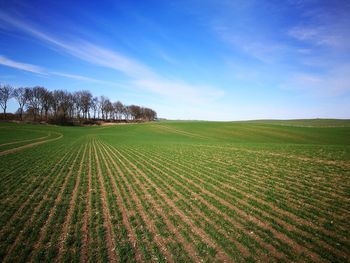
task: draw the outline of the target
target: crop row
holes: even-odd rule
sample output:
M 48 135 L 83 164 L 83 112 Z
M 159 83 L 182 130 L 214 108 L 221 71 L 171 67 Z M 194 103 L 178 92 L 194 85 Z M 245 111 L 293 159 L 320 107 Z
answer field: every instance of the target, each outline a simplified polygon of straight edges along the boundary
M 342 188 L 337 192 L 331 190 L 337 181 L 326 173 L 333 172 L 346 178 L 347 172 L 339 167 L 319 167 L 315 165 L 306 168 L 300 167 L 302 160 L 292 160 L 287 158 L 229 149 L 218 149 L 196 145 L 168 148 L 164 146 L 135 146 L 128 144 L 108 143 L 97 136 L 89 135 L 76 140 L 56 141 L 23 152 L 2 156 L 8 163 L 0 169 L 2 183 L 0 196 L 1 200 L 0 262 L 51 261 L 99 262 L 142 261 L 164 262 L 169 261 L 197 262 L 202 261 L 298 261 L 346 261 L 350 252 L 346 219 L 349 215 L 346 205 L 328 203 L 333 197 L 346 201 Z M 310 195 L 307 190 L 311 188 L 320 174 L 331 177 L 319 183 Z M 336 226 L 326 224 L 327 216 L 332 216 Z
M 147 160 L 152 160 L 152 156 L 155 156 L 153 162 L 160 171 L 175 174 L 186 179 L 192 178 L 193 186 L 202 186 L 206 195 L 202 195 L 208 200 L 208 196 L 213 195 L 214 199 L 227 206 L 225 209 L 228 215 L 232 214 L 232 210 L 239 206 L 240 212 L 244 211 L 249 220 L 254 222 L 250 216 L 254 215 L 257 225 L 265 224 L 265 231 L 269 231 L 273 233 L 272 241 L 276 241 L 279 239 L 287 244 L 288 249 L 301 256 L 305 254 L 316 259 L 318 256 L 336 259 L 347 255 L 337 246 L 343 242 L 343 249 L 349 246 L 346 240 L 334 236 L 330 237 L 326 234 L 322 235 L 318 232 L 313 236 L 314 231 L 309 229 L 309 224 L 300 226 L 297 220 L 293 222 L 294 218 L 286 220 L 286 216 L 279 213 L 283 211 L 274 212 L 274 206 L 268 206 L 266 202 L 262 204 L 255 198 L 250 195 L 259 193 L 254 188 L 254 184 L 251 184 L 249 188 L 245 188 L 239 181 L 232 181 L 230 187 L 227 187 L 230 183 L 231 178 L 226 178 L 227 182 L 224 176 L 216 171 L 207 170 L 203 164 L 199 165 L 195 168 L 188 168 L 197 163 L 191 160 L 187 161 L 187 165 L 182 165 L 177 161 L 173 161 L 165 159 L 164 154 L 153 153 L 148 151 L 146 155 L 141 155 L 142 150 L 138 150 L 133 152 L 140 156 L 134 161 Z M 255 185 L 259 185 L 259 178 L 256 178 Z M 303 246 L 308 246 L 308 249 L 304 249 Z M 174 159 L 174 152 L 171 158 Z M 324 240 L 319 240 L 321 236 Z M 148 161 L 148 167 L 151 162 Z
M 56 159 L 57 164 L 47 167 L 45 162 L 40 161 L 32 164 L 38 171 L 43 170 L 38 174 L 33 173 L 32 177 L 24 172 L 23 176 L 29 177 L 27 186 L 17 187 L 23 191 L 14 203 L 8 205 L 11 209 L 11 213 L 7 213 L 8 218 L 4 220 L 0 238 L 1 238 L 1 258 L 5 261 L 15 261 L 20 260 L 25 261 L 34 251 L 33 247 L 37 245 L 37 242 L 43 228 L 46 224 L 52 210 L 56 205 L 56 199 L 66 183 L 72 170 L 76 164 L 75 161 L 80 153 L 72 146 L 65 154 Z M 16 171 L 15 176 L 20 175 Z M 29 179 L 33 179 L 31 184 Z M 13 185 L 17 182 L 13 180 Z

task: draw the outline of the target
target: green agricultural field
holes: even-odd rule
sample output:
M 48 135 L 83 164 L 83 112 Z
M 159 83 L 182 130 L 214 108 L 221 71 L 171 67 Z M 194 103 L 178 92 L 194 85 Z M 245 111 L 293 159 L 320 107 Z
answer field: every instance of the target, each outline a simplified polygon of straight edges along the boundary
M 330 120 L 297 120 L 291 121 L 211 122 L 172 121 L 93 127 L 61 127 L 46 125 L 25 125 L 0 123 L 0 262 L 118 262 L 122 261 L 173 262 L 248 262 L 292 261 L 315 262 L 350 262 L 350 121 Z

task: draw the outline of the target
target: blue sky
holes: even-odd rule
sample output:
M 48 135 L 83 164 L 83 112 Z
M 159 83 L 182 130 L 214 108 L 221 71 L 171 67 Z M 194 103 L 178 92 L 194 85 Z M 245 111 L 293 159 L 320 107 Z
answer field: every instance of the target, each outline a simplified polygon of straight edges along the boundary
M 134 103 L 155 109 L 160 117 L 175 119 L 230 120 L 277 118 L 281 119 L 326 117 L 337 118 L 350 118 L 350 1 L 289 0 L 283 1 L 226 0 L 218 1 L 205 0 L 167 1 L 63 1 L 35 0 L 25 1 L 0 1 L 0 82 L 20 86 L 44 86 L 50 90 L 61 89 L 72 91 L 88 89 L 95 95 L 105 95 L 114 100 L 120 100 L 126 104 Z M 9 110 L 16 110 L 16 104 L 12 102 Z

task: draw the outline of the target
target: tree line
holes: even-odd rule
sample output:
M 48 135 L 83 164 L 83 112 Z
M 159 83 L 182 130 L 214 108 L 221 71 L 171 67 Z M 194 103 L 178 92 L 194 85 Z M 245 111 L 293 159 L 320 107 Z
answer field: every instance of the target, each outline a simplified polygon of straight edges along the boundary
M 104 96 L 94 97 L 90 91 L 85 90 L 74 92 L 70 92 L 63 90 L 58 90 L 50 91 L 43 87 L 38 86 L 34 87 L 22 87 L 14 88 L 10 85 L 0 85 L 0 105 L 3 110 L 3 115 L 6 120 L 7 116 L 7 107 L 9 100 L 14 99 L 18 104 L 18 109 L 15 115 L 21 120 L 28 119 L 35 121 L 57 122 L 56 123 L 75 121 L 84 122 L 103 120 L 101 121 L 151 121 L 157 119 L 157 113 L 153 110 L 149 108 L 136 105 L 125 105 L 119 101 L 113 102 L 108 98 Z

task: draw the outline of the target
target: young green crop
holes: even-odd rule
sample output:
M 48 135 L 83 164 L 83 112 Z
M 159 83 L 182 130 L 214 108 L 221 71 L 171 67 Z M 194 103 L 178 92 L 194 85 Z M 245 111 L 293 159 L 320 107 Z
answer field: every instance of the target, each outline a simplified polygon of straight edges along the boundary
M 290 121 L 212 122 L 172 121 L 98 127 L 65 127 L 0 123 L 0 262 L 26 261 L 105 262 L 156 262 L 181 261 L 185 262 L 242 261 L 321 261 L 346 262 L 350 257 L 350 202 L 350 122 L 345 120 L 296 120 Z

